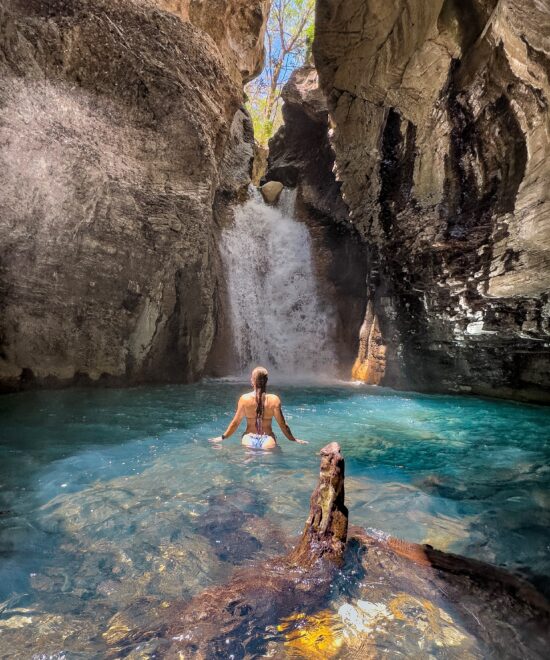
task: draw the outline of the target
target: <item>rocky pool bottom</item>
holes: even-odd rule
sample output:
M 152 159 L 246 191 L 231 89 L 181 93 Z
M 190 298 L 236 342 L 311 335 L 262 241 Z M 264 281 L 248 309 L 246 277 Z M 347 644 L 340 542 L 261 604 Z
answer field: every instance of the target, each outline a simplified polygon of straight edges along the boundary
M 127 390 L 79 390 L 27 393 L 0 397 L 0 658 L 87 658 L 107 656 L 155 657 L 155 640 L 120 648 L 130 624 L 146 630 L 171 602 L 185 600 L 213 585 L 225 583 L 236 567 L 248 566 L 285 552 L 302 529 L 319 469 L 318 450 L 331 439 L 339 442 L 346 460 L 346 497 L 351 523 L 495 564 L 523 576 L 547 594 L 550 590 L 550 409 L 471 398 L 405 394 L 345 384 L 272 386 L 283 398 L 287 418 L 296 436 L 311 440 L 308 446 L 297 446 L 280 437 L 281 451 L 266 454 L 242 448 L 236 435 L 217 448 L 206 442 L 225 428 L 238 395 L 247 389 L 242 383 L 215 381 L 191 386 L 150 387 Z M 255 652 L 273 657 L 482 657 L 488 654 L 453 612 L 407 588 L 404 579 L 382 584 L 382 576 L 364 575 L 353 544 L 346 563 L 318 612 L 298 612 L 266 629 L 264 645 Z M 254 657 L 254 650 L 241 639 L 228 639 L 226 657 Z

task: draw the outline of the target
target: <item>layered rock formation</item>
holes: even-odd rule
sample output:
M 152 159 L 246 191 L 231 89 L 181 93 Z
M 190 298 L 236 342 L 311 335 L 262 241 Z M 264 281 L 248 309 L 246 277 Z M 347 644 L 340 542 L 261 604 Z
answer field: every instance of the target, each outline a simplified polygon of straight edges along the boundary
M 0 175 L 0 382 L 3 389 L 78 381 L 137 382 L 145 380 L 191 380 L 201 373 L 211 347 L 216 322 L 218 262 L 215 217 L 222 217 L 225 206 L 249 180 L 254 141 L 249 120 L 242 108 L 243 84 L 261 67 L 263 32 L 269 0 L 219 0 L 215 2 L 156 0 L 0 0 L 0 132 L 2 141 Z
M 243 78 L 243 82 L 248 82 L 261 72 L 264 61 L 264 37 L 271 0 L 190 0 L 152 0 L 160 7 L 174 13 L 183 19 L 189 21 L 212 37 L 216 44 L 227 66 L 236 66 Z
M 468 391 L 535 400 L 550 399 L 550 159 L 550 4 L 536 0 L 400 0 L 390 3 L 379 0 L 318 0 L 314 58 L 329 106 L 338 180 L 354 225 L 369 248 L 367 297 L 379 328 L 386 361 L 382 383 L 407 388 L 452 391 Z

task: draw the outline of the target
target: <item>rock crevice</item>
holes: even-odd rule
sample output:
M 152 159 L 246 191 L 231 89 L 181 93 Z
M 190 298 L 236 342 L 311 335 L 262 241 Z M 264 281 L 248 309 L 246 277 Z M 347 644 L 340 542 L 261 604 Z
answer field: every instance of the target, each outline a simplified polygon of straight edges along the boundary
M 319 287 L 336 312 L 334 341 L 339 368 L 343 377 L 348 377 L 355 357 L 357 337 L 365 309 L 366 251 L 355 229 L 349 221 L 349 210 L 342 198 L 339 183 L 334 175 L 335 157 L 329 138 L 329 117 L 326 99 L 319 87 L 318 74 L 313 66 L 307 65 L 294 71 L 282 91 L 284 124 L 270 141 L 266 181 L 281 181 L 286 186 L 298 188 L 296 211 L 298 218 L 308 224 L 312 241 Z

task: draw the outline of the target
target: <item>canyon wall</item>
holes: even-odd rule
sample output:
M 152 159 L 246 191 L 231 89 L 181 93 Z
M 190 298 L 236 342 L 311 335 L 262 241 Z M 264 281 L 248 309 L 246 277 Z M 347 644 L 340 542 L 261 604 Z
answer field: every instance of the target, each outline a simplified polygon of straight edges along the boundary
M 243 106 L 243 83 L 257 73 L 263 61 L 263 37 L 270 0 L 218 0 L 214 2 L 162 0 L 0 0 L 0 389 L 82 382 L 130 383 L 146 381 L 190 381 L 202 373 L 215 334 L 218 297 L 217 225 L 227 206 L 249 182 L 253 144 L 252 126 Z
M 550 400 L 550 80 L 550 3 L 546 0 L 409 0 L 318 0 L 314 57 L 322 89 L 328 103 L 331 143 L 335 153 L 335 172 L 350 219 L 367 248 L 367 278 L 360 355 L 354 372 L 369 382 L 419 390 L 472 392 L 538 401 Z

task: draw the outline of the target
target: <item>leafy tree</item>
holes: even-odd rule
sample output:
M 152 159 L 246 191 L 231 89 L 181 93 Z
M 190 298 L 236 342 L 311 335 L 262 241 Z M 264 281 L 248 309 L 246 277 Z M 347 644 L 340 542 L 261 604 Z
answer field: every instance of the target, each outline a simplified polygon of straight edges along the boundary
M 249 109 L 253 120 L 256 138 L 261 144 L 265 144 L 281 123 L 280 108 L 280 96 L 282 87 L 294 69 L 300 66 L 311 57 L 311 44 L 313 40 L 315 0 L 273 0 L 266 31 L 265 45 L 266 51 L 266 66 L 261 75 L 249 84 L 246 91 L 249 99 Z

